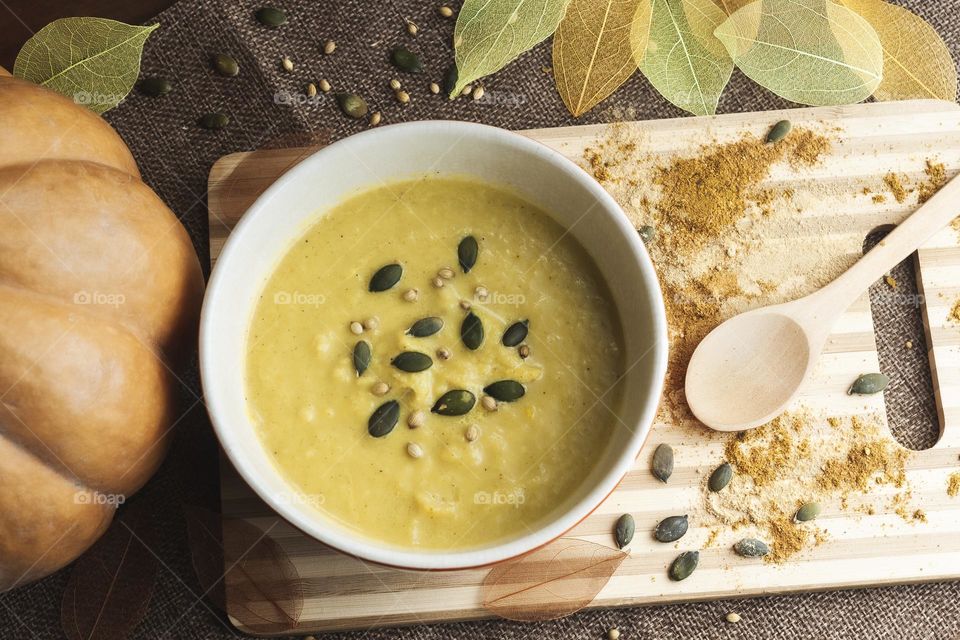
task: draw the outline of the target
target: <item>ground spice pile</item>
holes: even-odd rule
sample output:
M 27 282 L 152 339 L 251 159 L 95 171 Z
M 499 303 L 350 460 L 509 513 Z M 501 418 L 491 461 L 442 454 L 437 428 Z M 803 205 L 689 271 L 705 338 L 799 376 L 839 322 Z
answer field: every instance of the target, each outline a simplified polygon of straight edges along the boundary
M 947 489 L 947 494 L 951 497 L 956 497 L 960 492 L 960 472 L 955 472 L 949 476 L 948 480 Z

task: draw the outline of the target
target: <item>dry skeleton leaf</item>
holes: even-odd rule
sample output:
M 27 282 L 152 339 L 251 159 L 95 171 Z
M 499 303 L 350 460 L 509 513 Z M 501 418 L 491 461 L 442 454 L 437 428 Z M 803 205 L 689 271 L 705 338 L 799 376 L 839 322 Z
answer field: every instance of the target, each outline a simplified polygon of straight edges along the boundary
M 957 70 L 949 50 L 940 36 L 926 21 L 906 9 L 881 0 L 842 0 L 845 6 L 855 11 L 870 23 L 879 36 L 883 51 L 884 67 L 882 81 L 873 94 L 877 100 L 899 100 L 929 98 L 956 101 L 958 86 Z
M 883 73 L 883 51 L 877 33 L 864 18 L 847 8 L 829 0 L 757 0 L 740 9 L 724 21 L 716 31 L 738 68 L 758 84 L 789 100 L 803 104 L 821 106 L 856 103 L 870 96 L 880 83 Z
M 725 48 L 714 35 L 714 31 L 725 20 L 725 15 L 712 0 L 643 0 L 637 13 L 631 38 L 634 56 L 639 68 L 659 93 L 676 106 L 697 115 L 715 114 L 719 99 L 731 76 L 733 63 Z
M 497 616 L 518 621 L 534 621 L 554 619 L 573 614 L 591 603 L 627 556 L 625 552 L 575 538 L 562 538 L 521 557 L 495 565 L 486 576 L 481 587 L 481 595 L 484 608 Z
M 552 53 L 554 74 L 558 92 L 572 115 L 579 116 L 588 111 L 622 85 L 637 68 L 631 49 L 631 27 L 641 0 L 572 0 L 554 36 Z
M 303 604 L 303 585 L 297 570 L 281 547 L 262 530 L 242 520 L 222 517 L 216 513 L 196 507 L 185 507 L 192 562 L 205 596 L 248 630 L 257 633 L 277 633 L 295 628 L 299 621 Z
M 454 33 L 455 58 L 457 69 L 457 82 L 449 97 L 457 96 L 465 86 L 484 76 L 495 72 L 552 34 L 563 17 L 570 0 L 466 0 L 458 15 Z

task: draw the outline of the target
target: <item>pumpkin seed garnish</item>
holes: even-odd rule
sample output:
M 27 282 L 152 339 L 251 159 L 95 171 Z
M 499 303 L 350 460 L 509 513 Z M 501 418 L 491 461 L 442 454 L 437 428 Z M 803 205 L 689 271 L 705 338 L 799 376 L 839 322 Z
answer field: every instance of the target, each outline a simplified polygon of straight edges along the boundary
M 270 6 L 259 8 L 255 13 L 255 17 L 262 25 L 274 28 L 279 26 L 285 23 L 287 19 L 286 14 L 280 9 Z
M 528 334 L 529 320 L 523 320 L 514 323 L 507 328 L 502 337 L 502 343 L 504 346 L 511 347 L 517 346 L 525 340 Z
M 699 551 L 688 551 L 680 554 L 671 564 L 668 573 L 670 579 L 674 581 L 681 581 L 689 577 L 697 567 L 699 559 Z
M 743 557 L 761 557 L 769 554 L 769 548 L 767 544 L 757 539 L 746 538 L 739 541 L 733 545 L 734 552 Z
M 678 540 L 685 535 L 688 530 L 688 515 L 681 516 L 671 516 L 666 518 L 658 523 L 654 531 L 654 536 L 657 541 L 666 543 Z
M 460 389 L 454 389 L 443 394 L 436 402 L 430 411 L 439 415 L 450 416 L 457 416 L 466 414 L 472 409 L 476 401 L 474 394 L 469 391 Z
M 773 125 L 773 126 L 768 133 L 766 139 L 766 143 L 775 143 L 785 138 L 792 128 L 791 122 L 788 120 L 782 120 Z
M 368 422 L 368 431 L 371 436 L 379 438 L 385 436 L 391 432 L 398 422 L 400 411 L 400 404 L 395 400 L 390 400 L 378 407 L 371 416 Z
M 394 263 L 381 267 L 372 277 L 369 283 L 369 291 L 374 292 L 382 292 L 390 289 L 398 283 L 402 276 L 403 270 L 401 265 Z
M 226 114 L 210 112 L 203 115 L 200 119 L 199 124 L 205 129 L 212 130 L 216 130 L 224 128 L 229 124 L 230 118 Z
M 369 366 L 372 358 L 372 353 L 371 346 L 365 341 L 362 340 L 357 342 L 353 350 L 353 363 L 357 376 L 362 376 Z
M 644 243 L 647 244 L 651 243 L 655 237 L 655 228 L 650 225 L 644 225 L 638 229 L 638 234 Z
M 402 371 L 410 373 L 421 372 L 431 367 L 433 363 L 432 359 L 426 354 L 419 352 L 411 351 L 407 351 L 399 354 L 391 360 L 391 364 Z
M 484 338 L 484 331 L 481 319 L 472 312 L 468 312 L 461 325 L 460 335 L 463 342 L 466 347 L 471 350 L 475 350 L 479 348 L 483 342 Z
M 164 95 L 168 93 L 172 90 L 172 85 L 170 81 L 165 78 L 159 77 L 146 77 L 138 85 L 139 91 L 145 95 L 152 97 L 156 97 Z
M 794 521 L 797 523 L 810 521 L 816 518 L 820 514 L 822 509 L 820 504 L 815 502 L 809 502 L 799 508 L 794 517 Z
M 344 114 L 355 119 L 362 119 L 368 114 L 368 106 L 364 99 L 359 95 L 347 93 L 338 93 L 336 96 L 337 101 Z
M 501 380 L 484 387 L 483 392 L 498 401 L 505 402 L 510 402 L 520 399 L 525 393 L 525 387 L 520 383 L 513 380 Z
M 635 532 L 635 521 L 631 514 L 625 513 L 617 520 L 614 531 L 616 544 L 621 549 L 627 546 L 633 539 Z
M 888 376 L 880 373 L 861 374 L 848 389 L 848 395 L 869 395 L 878 393 L 884 390 L 888 385 L 890 380 Z
M 728 463 L 725 462 L 715 469 L 709 478 L 708 485 L 709 490 L 713 492 L 718 492 L 727 486 L 732 478 L 733 474 L 732 466 Z
M 416 321 L 411 326 L 406 333 L 411 336 L 419 338 L 431 336 L 440 331 L 444 325 L 443 319 L 437 317 L 427 317 Z
M 456 64 L 451 64 L 444 73 L 442 80 L 441 86 L 445 95 L 449 96 L 455 88 L 458 80 L 458 70 Z
M 652 465 L 652 472 L 654 476 L 663 482 L 666 483 L 669 478 L 672 474 L 674 465 L 674 454 L 672 448 L 669 444 L 663 443 L 656 448 L 653 456 Z
M 217 72 L 221 75 L 228 77 L 233 77 L 239 74 L 239 66 L 236 60 L 232 57 L 226 54 L 221 53 L 214 55 L 213 64 Z
M 468 273 L 475 266 L 478 256 L 479 248 L 477 240 L 474 236 L 466 236 L 460 242 L 458 246 L 458 261 L 464 273 Z
M 421 60 L 416 54 L 403 47 L 395 47 L 391 53 L 391 62 L 400 70 L 410 73 L 419 73 L 423 71 L 423 66 Z

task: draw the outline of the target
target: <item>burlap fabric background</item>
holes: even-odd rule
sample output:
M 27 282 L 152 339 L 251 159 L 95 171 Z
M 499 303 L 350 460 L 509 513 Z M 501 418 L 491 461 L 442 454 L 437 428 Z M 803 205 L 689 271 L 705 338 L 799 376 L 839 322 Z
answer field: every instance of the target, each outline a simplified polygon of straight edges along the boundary
M 175 92 L 157 100 L 134 95 L 107 116 L 132 148 L 146 180 L 184 221 L 205 266 L 208 262 L 205 186 L 210 165 L 225 153 L 258 148 L 286 134 L 331 129 L 335 139 L 365 129 L 365 124 L 346 119 L 326 95 L 310 103 L 300 102 L 304 85 L 325 76 L 337 89 L 358 92 L 383 113 L 384 123 L 433 118 L 471 120 L 513 129 L 573 124 L 543 67 L 550 65 L 549 46 L 545 43 L 484 83 L 487 99 L 450 101 L 428 94 L 426 83 L 438 79 L 453 55 L 450 46 L 453 22 L 437 17 L 435 1 L 285 0 L 275 3 L 288 10 L 290 21 L 277 31 L 260 27 L 251 16 L 258 3 L 205 0 L 185 0 L 158 16 L 161 26 L 145 47 L 144 73 L 168 75 L 175 83 Z M 960 638 L 960 583 L 945 583 L 579 613 L 561 621 L 532 625 L 497 621 L 378 630 L 336 637 L 424 640 L 436 638 L 599 638 L 610 626 L 619 626 L 625 639 L 710 638 L 856 638 Z M 198 598 L 200 590 L 190 565 L 181 506 L 184 502 L 218 505 L 217 446 L 202 408 L 195 374 L 183 379 L 184 418 L 178 426 L 174 447 L 159 475 L 134 500 L 146 502 L 162 523 L 161 543 L 155 550 L 164 563 L 148 616 L 137 632 L 137 638 L 208 639 L 240 636 Z M 908 446 L 925 447 L 936 441 L 936 419 L 919 315 L 879 286 L 873 293 L 875 313 L 880 317 L 883 368 L 895 379 L 888 395 L 894 432 Z M 60 602 L 69 569 L 0 597 L 0 638 L 60 639 Z M 638 73 L 625 87 L 579 122 L 675 117 L 684 115 L 656 95 Z M 386 82 L 396 74 L 386 58 L 390 47 L 401 42 L 420 52 L 428 68 L 426 75 L 404 80 L 413 102 L 404 108 L 395 102 Z M 914 0 L 903 3 L 930 20 L 960 60 L 960 0 Z M 720 104 L 721 112 L 760 110 L 791 106 L 736 75 Z M 238 78 L 220 78 L 210 70 L 208 59 L 215 52 L 228 52 L 238 58 L 242 70 Z M 233 122 L 222 132 L 209 132 L 195 126 L 198 116 L 207 110 L 229 112 Z M 896 275 L 902 286 L 912 286 L 911 268 L 904 265 Z M 404 17 L 420 25 L 420 35 L 414 40 L 405 32 Z M 285 54 L 297 62 L 295 73 L 283 72 L 279 61 Z M 327 38 L 337 41 L 336 53 L 325 57 L 319 49 Z M 728 611 L 738 611 L 744 620 L 736 626 L 722 621 Z M 911 352 L 901 348 L 907 338 L 917 345 Z

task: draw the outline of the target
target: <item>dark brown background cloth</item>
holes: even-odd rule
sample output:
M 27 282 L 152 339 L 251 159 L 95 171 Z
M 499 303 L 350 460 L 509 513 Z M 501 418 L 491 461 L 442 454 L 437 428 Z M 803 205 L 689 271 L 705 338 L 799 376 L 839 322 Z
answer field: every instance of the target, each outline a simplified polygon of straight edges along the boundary
M 488 99 L 448 101 L 428 93 L 426 83 L 438 79 L 451 58 L 452 21 L 436 16 L 437 1 L 278 0 L 291 19 L 277 31 L 260 27 L 251 16 L 258 3 L 208 0 L 185 0 L 158 15 L 161 27 L 147 42 L 143 72 L 171 77 L 176 87 L 172 94 L 155 100 L 135 94 L 106 116 L 131 146 L 146 180 L 183 220 L 205 265 L 208 261 L 205 185 L 214 160 L 230 152 L 257 149 L 286 134 L 330 129 L 336 139 L 367 127 L 342 116 L 331 98 L 322 95 L 312 104 L 279 104 L 276 95 L 302 96 L 305 83 L 327 77 L 336 89 L 364 94 L 373 108 L 383 112 L 384 123 L 433 118 L 471 120 L 513 129 L 573 124 L 543 67 L 550 65 L 549 43 L 544 43 L 483 83 Z M 960 638 L 960 583 L 944 583 L 701 603 L 583 612 L 560 621 L 528 625 L 496 621 L 377 630 L 336 637 L 417 640 L 446 639 L 600 638 L 608 627 L 619 626 L 625 640 L 639 639 L 946 638 Z M 149 612 L 135 634 L 137 638 L 208 639 L 239 636 L 197 596 L 201 592 L 191 568 L 181 508 L 184 502 L 217 505 L 217 446 L 199 400 L 199 387 L 195 372 L 184 379 L 182 394 L 187 417 L 179 424 L 170 456 L 158 475 L 133 500 L 146 503 L 162 523 L 155 551 L 164 563 Z M 909 265 L 897 271 L 900 297 L 876 286 L 873 292 L 875 315 L 882 317 L 880 339 L 883 369 L 894 376 L 888 397 L 892 427 L 902 442 L 918 449 L 936 441 L 936 420 L 919 316 L 903 289 L 913 285 Z M 58 614 L 69 569 L 0 597 L 0 639 L 61 639 Z M 623 88 L 578 123 L 683 116 L 656 94 L 638 73 Z M 960 0 L 915 0 L 903 3 L 929 20 L 960 59 Z M 386 83 L 397 74 L 386 59 L 390 46 L 402 43 L 421 53 L 428 71 L 422 76 L 400 75 L 413 100 L 406 108 L 395 102 Z M 791 106 L 736 74 L 720 104 L 720 112 L 761 110 Z M 227 52 L 238 58 L 242 71 L 237 79 L 215 76 L 208 60 L 216 52 Z M 205 110 L 229 112 L 233 122 L 223 131 L 209 133 L 195 124 Z M 279 59 L 286 54 L 296 62 L 295 73 L 282 72 Z M 415 40 L 406 33 L 404 17 L 420 25 L 420 34 Z M 320 50 L 326 38 L 337 41 L 336 53 L 325 57 Z M 729 611 L 740 612 L 744 621 L 732 626 L 722 620 Z M 908 338 L 917 346 L 910 352 L 901 347 Z

